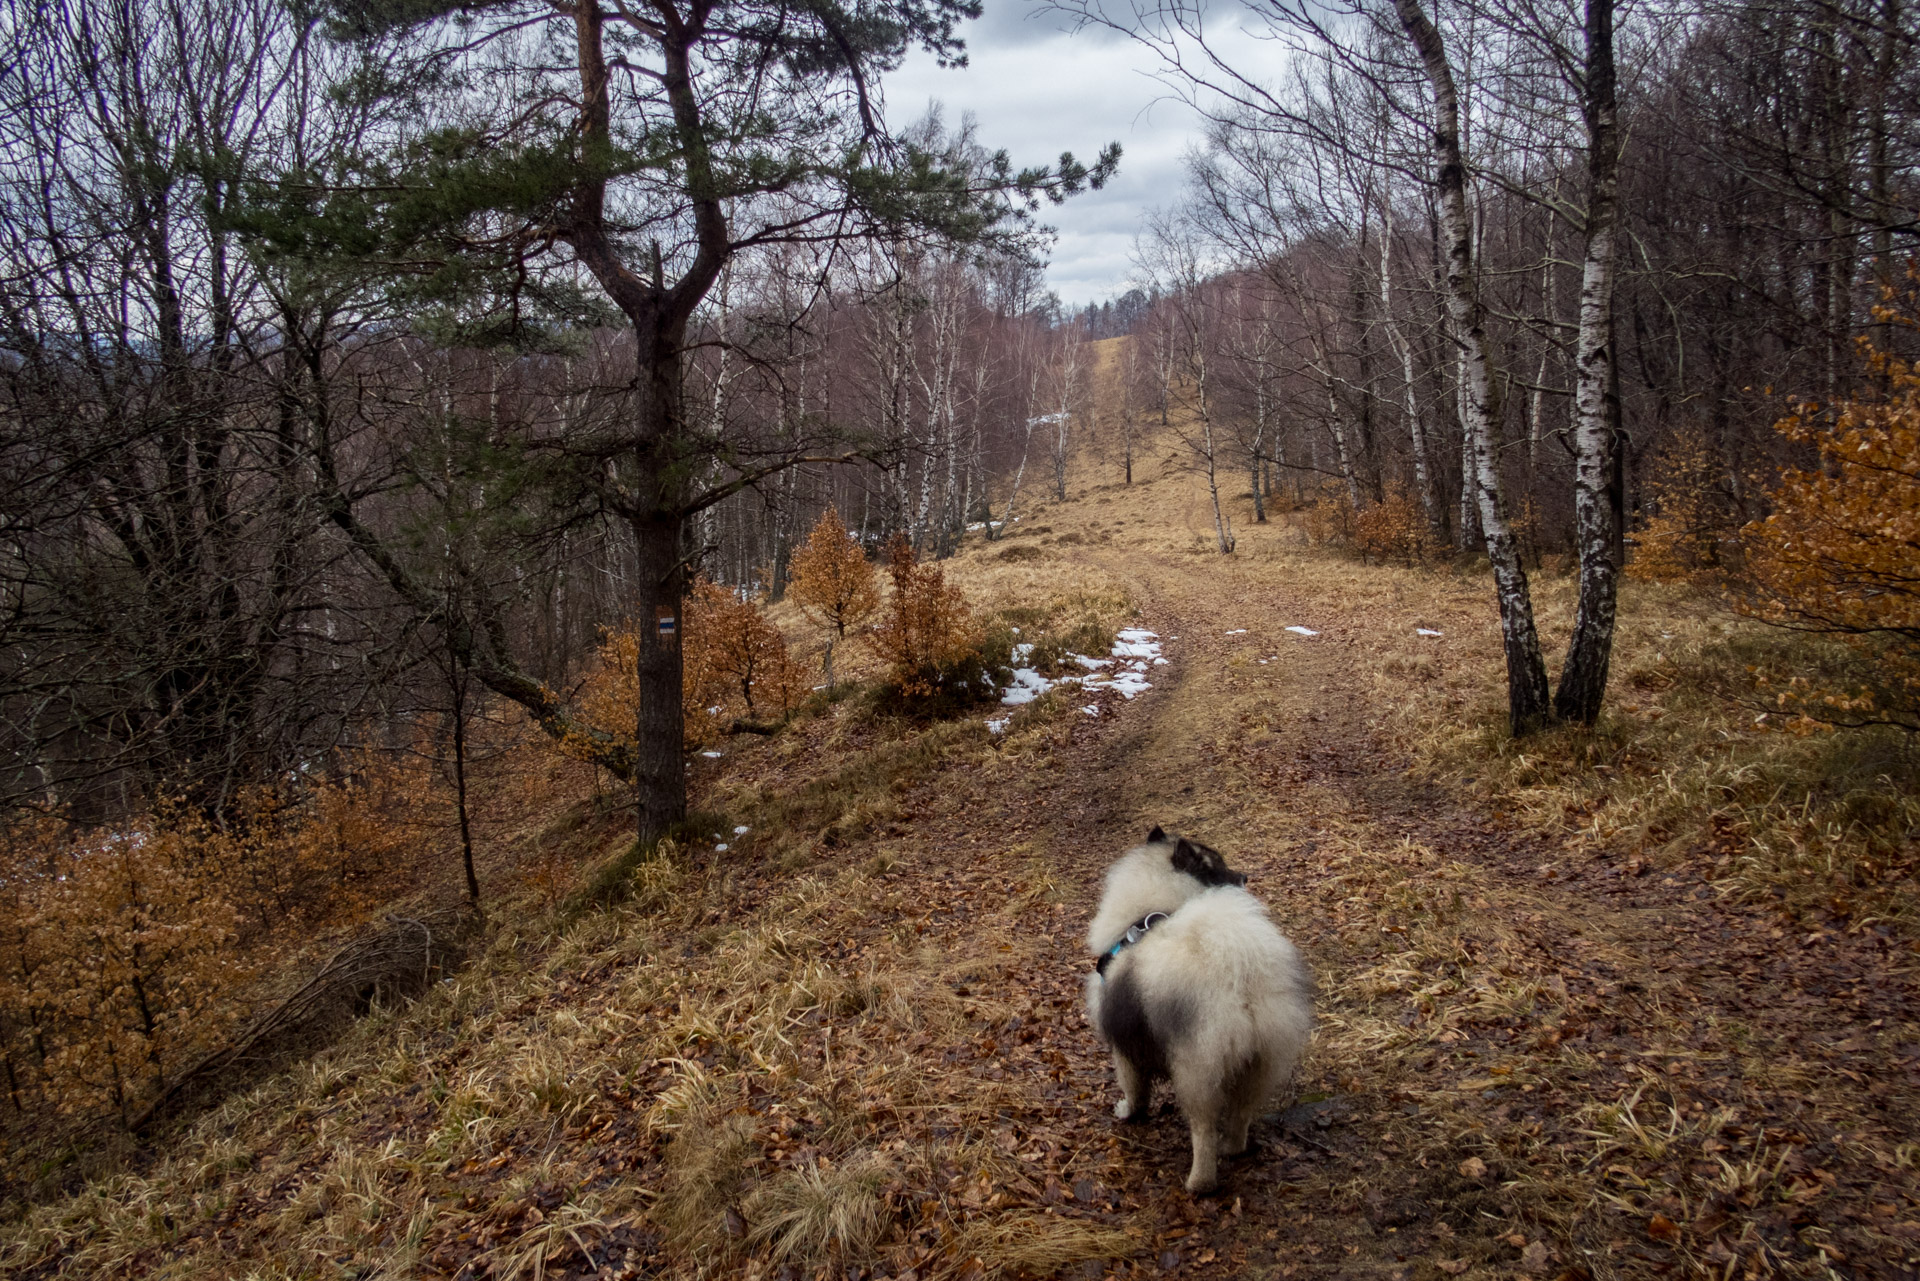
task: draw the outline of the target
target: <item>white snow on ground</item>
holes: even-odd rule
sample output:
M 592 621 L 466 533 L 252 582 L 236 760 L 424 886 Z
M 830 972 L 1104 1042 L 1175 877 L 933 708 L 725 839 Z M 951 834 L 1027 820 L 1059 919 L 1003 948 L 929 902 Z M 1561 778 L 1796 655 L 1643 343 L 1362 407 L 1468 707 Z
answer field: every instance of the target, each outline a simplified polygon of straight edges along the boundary
M 1441 631 L 1432 629 L 1422 628 L 1416 628 L 1416 634 L 1423 636 L 1427 636 L 1438 637 L 1444 635 Z
M 714 759 L 722 758 L 723 754 L 721 751 L 708 750 L 701 753 L 703 757 Z
M 1300 625 L 1289 625 L 1283 630 L 1303 636 L 1310 637 L 1318 636 L 1320 633 Z
M 735 835 L 746 835 L 750 830 L 750 826 L 736 826 L 733 830 Z
M 1130 628 L 1118 632 L 1109 659 L 1075 654 L 1068 655 L 1087 672 L 1048 678 L 1033 668 L 1015 666 L 1012 682 L 1002 695 L 1002 706 L 1022 706 L 1056 685 L 1075 685 L 1087 691 L 1113 690 L 1129 701 L 1152 686 L 1146 675 L 1151 666 L 1167 664 L 1157 634 L 1144 629 Z M 1029 643 L 1014 646 L 1015 664 L 1029 659 L 1034 647 Z M 989 732 L 1000 733 L 1006 728 L 1008 717 L 987 721 Z M 1098 715 L 1098 703 L 1082 708 L 1092 715 Z
M 1016 668 L 1013 673 L 1013 683 L 1003 694 L 1001 701 L 1005 706 L 1020 706 L 1032 701 L 1052 686 L 1051 682 L 1032 668 Z
M 1222 633 L 1225 635 L 1235 635 L 1246 634 L 1248 629 L 1235 629 Z

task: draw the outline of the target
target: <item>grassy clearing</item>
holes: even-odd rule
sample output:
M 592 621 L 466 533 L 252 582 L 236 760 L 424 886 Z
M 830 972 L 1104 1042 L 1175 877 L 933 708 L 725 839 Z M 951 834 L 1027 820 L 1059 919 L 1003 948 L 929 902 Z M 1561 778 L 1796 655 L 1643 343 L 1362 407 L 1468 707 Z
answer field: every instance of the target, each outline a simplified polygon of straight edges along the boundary
M 1505 733 L 1498 650 L 1482 583 L 1383 571 L 1448 644 L 1406 634 L 1380 638 L 1374 696 L 1388 712 L 1388 730 L 1436 779 L 1471 788 L 1497 809 L 1582 847 L 1632 860 L 1631 871 L 1704 870 L 1731 891 L 1780 900 L 1798 915 L 1866 927 L 1885 922 L 1910 935 L 1916 927 L 1915 871 L 1920 865 L 1920 743 L 1900 729 L 1820 731 L 1769 712 L 1754 691 L 1753 672 L 1764 669 L 1804 670 L 1821 661 L 1822 641 L 1759 626 L 1690 589 L 1629 582 L 1624 586 L 1608 707 L 1595 729 L 1561 729 L 1515 741 Z M 1554 654 L 1570 628 L 1576 586 L 1570 577 L 1540 577 L 1534 587 L 1544 642 Z

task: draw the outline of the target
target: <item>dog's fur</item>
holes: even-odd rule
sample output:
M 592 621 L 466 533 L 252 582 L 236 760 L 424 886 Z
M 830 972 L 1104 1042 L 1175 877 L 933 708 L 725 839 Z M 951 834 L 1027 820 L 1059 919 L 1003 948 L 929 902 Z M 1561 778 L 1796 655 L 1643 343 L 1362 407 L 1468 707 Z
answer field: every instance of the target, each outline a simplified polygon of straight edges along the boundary
M 1154 1080 L 1168 1079 L 1191 1129 L 1192 1163 L 1185 1186 L 1197 1194 L 1217 1185 L 1219 1154 L 1235 1155 L 1247 1150 L 1250 1123 L 1274 1091 L 1285 1082 L 1307 1046 L 1312 1024 L 1312 977 L 1291 943 L 1269 920 L 1265 905 L 1243 888 L 1247 877 L 1228 868 L 1218 852 L 1190 841 L 1170 838 L 1156 826 L 1145 843 L 1126 852 L 1107 872 L 1104 895 L 1086 937 L 1090 953 L 1100 958 L 1149 912 L 1166 913 L 1138 941 L 1119 950 L 1101 974 L 1088 975 L 1086 997 L 1090 1021 L 1112 1052 L 1123 1097 L 1114 1110 L 1121 1119 L 1145 1117 Z

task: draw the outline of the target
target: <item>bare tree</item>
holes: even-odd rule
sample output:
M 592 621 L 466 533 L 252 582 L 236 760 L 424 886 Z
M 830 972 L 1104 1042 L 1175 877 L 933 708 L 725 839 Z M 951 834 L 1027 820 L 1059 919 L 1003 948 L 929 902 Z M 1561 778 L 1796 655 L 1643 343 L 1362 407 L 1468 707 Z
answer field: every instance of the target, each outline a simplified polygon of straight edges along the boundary
M 1226 431 L 1217 420 L 1217 354 L 1222 345 L 1221 290 L 1202 255 L 1206 240 L 1190 219 L 1177 212 L 1159 211 L 1149 216 L 1147 230 L 1136 250 L 1137 267 L 1162 295 L 1170 362 L 1170 398 L 1181 413 L 1170 415 L 1170 425 L 1207 481 L 1219 552 L 1231 555 L 1236 545 L 1229 518 L 1221 502 L 1219 475 L 1225 460 Z

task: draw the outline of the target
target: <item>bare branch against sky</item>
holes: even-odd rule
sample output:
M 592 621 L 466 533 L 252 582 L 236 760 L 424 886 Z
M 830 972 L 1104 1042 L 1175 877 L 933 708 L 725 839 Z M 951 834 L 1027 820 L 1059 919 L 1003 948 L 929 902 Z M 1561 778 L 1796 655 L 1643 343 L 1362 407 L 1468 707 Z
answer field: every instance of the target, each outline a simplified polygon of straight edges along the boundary
M 1118 176 L 1099 192 L 1089 192 L 1042 215 L 1059 233 L 1048 274 L 1048 285 L 1069 303 L 1099 302 L 1126 290 L 1133 275 L 1133 247 L 1144 210 L 1172 202 L 1184 180 L 1183 155 L 1204 140 L 1200 120 L 1158 76 L 1163 64 L 1150 50 L 1109 30 L 1091 27 L 1071 31 L 1073 19 L 1032 0 L 986 0 L 984 16 L 962 28 L 970 63 L 965 69 L 939 69 L 931 57 L 915 52 L 884 82 L 891 117 L 903 122 L 937 101 L 953 121 L 969 111 L 977 117 L 983 142 L 1021 156 L 1054 154 L 1063 149 L 1089 154 L 1108 139 L 1119 139 L 1126 152 Z M 1276 54 L 1273 47 L 1239 33 L 1236 6 L 1220 16 L 1221 38 L 1246 47 L 1245 65 Z

